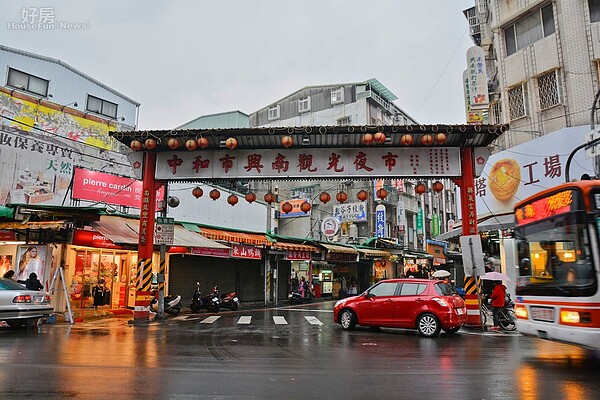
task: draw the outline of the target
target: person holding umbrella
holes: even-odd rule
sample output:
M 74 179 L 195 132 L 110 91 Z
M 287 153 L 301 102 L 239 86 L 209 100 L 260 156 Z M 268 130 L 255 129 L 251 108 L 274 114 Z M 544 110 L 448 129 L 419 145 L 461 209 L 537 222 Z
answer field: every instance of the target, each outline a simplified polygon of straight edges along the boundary
M 501 283 L 503 282 L 495 279 L 493 291 L 490 296 L 493 316 L 493 322 L 494 326 L 489 329 L 494 330 L 498 330 L 500 325 L 499 320 L 499 314 L 501 310 L 505 305 L 506 287 Z

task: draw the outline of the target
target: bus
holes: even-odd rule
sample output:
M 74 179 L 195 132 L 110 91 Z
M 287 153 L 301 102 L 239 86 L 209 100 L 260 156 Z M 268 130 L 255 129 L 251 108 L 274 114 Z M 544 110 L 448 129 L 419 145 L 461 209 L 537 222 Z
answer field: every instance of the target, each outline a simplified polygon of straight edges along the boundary
M 600 275 L 600 180 L 581 180 L 560 185 L 543 191 L 517 203 L 514 208 L 516 224 L 514 232 L 518 260 L 515 289 L 516 295 L 515 308 L 517 330 L 526 335 L 531 335 L 550 340 L 574 344 L 596 349 L 600 349 L 600 295 L 598 282 Z

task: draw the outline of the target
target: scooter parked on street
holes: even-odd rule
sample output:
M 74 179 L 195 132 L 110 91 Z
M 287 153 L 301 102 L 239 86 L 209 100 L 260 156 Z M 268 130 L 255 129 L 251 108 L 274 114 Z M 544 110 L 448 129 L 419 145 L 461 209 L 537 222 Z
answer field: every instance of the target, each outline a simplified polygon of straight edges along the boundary
M 240 305 L 240 301 L 238 297 L 237 298 L 237 293 L 235 290 L 234 292 L 222 294 L 220 297 L 220 303 L 221 307 L 222 307 L 230 309 L 234 311 L 238 310 L 238 309 Z M 215 287 L 217 294 L 219 293 L 217 287 Z
M 207 294 L 203 296 L 200 290 L 200 284 L 201 283 L 197 282 L 197 286 L 192 298 L 192 301 L 190 305 L 190 309 L 194 312 L 198 312 L 202 309 L 206 309 L 207 311 L 212 312 L 218 313 L 220 305 L 220 300 L 215 286 L 212 293 Z
M 299 304 L 308 303 L 312 302 L 314 296 L 311 290 L 307 288 L 307 289 L 304 290 L 304 295 L 300 289 L 292 290 L 288 295 L 288 299 L 291 304 Z
M 170 295 L 164 297 L 164 312 L 176 316 L 180 313 L 182 308 L 180 303 L 181 299 L 181 295 Z M 152 312 L 157 313 L 158 311 L 158 299 L 157 297 L 158 293 L 155 293 L 155 297 L 150 301 L 149 307 Z

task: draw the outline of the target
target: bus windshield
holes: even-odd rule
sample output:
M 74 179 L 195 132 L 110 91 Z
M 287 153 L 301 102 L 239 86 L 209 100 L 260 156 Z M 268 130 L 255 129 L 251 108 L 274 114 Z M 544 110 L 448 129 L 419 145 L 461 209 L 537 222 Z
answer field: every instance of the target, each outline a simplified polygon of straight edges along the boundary
M 539 221 L 517 227 L 515 233 L 519 261 L 517 274 L 516 295 L 567 296 L 590 296 L 596 293 L 597 284 L 585 212 L 570 212 Z

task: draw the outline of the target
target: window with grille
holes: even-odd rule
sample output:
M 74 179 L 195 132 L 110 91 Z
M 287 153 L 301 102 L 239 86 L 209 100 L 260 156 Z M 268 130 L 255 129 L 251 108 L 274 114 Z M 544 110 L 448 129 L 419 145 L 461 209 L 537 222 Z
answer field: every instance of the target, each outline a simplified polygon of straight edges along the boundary
M 331 91 L 331 104 L 336 104 L 345 102 L 344 101 L 344 91 L 343 87 L 341 87 Z
M 117 118 L 117 111 L 118 105 L 109 101 L 90 95 L 88 95 L 86 110 L 89 111 L 106 116 L 114 118 Z
M 490 105 L 489 122 L 492 124 L 501 124 L 502 122 L 502 117 L 501 112 L 502 114 L 501 101 L 491 102 Z
M 350 116 L 347 116 L 337 119 L 337 125 L 344 126 L 350 125 L 351 123 L 351 118 Z
M 540 108 L 544 110 L 559 104 L 561 103 L 558 69 L 544 74 L 537 78 L 538 82 L 538 86 L 540 103 Z
M 7 85 L 11 87 L 19 89 L 38 95 L 46 97 L 48 94 L 48 87 L 49 81 L 32 75 L 24 72 L 9 68 L 8 75 Z
M 592 23 L 595 22 L 599 22 L 600 20 L 600 0 L 588 0 L 589 11 L 590 15 L 590 20 Z
M 298 105 L 298 111 L 301 113 L 310 111 L 311 107 L 310 100 L 310 95 L 309 97 L 299 100 Z
M 268 119 L 270 120 L 274 120 L 279 119 L 280 115 L 280 108 L 278 104 L 277 106 L 271 107 L 268 110 Z
M 525 84 L 521 84 L 508 90 L 509 110 L 509 114 L 510 120 L 514 120 L 523 117 L 527 115 L 526 100 L 527 102 L 527 92 Z
M 521 49 L 537 41 L 554 33 L 555 29 L 552 4 L 550 4 L 519 20 L 515 23 L 505 28 L 504 33 L 507 56 L 512 54 Z

